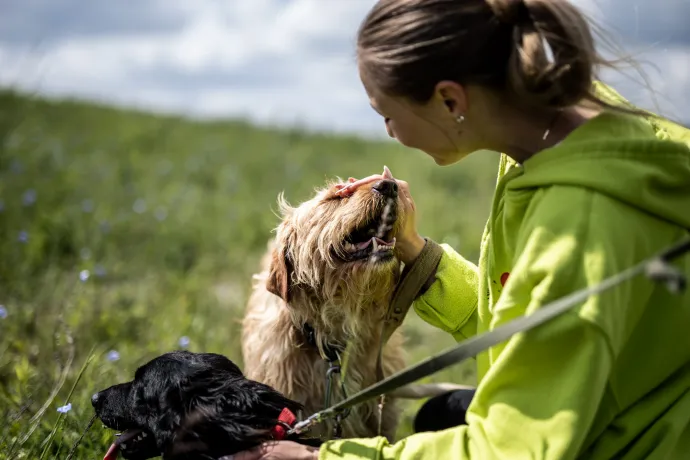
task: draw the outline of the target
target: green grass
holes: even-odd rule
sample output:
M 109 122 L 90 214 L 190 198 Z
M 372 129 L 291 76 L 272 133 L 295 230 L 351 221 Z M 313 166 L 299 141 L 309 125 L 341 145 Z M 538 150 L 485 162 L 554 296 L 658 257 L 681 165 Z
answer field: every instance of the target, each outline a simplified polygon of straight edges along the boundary
M 371 175 L 387 164 L 396 176 L 408 181 L 419 210 L 420 232 L 437 240 L 447 242 L 474 261 L 495 181 L 496 155 L 482 151 L 451 168 L 440 168 L 422 154 L 390 142 L 377 142 L 350 137 L 256 127 L 240 121 L 201 122 L 67 101 L 40 100 L 3 89 L 0 93 L 0 301 L 7 313 L 0 326 L 0 458 L 25 459 L 64 458 L 92 416 L 90 397 L 95 391 L 131 378 L 137 366 L 162 353 L 177 348 L 180 337 L 189 337 L 189 350 L 223 353 L 241 365 L 239 324 L 253 273 L 276 223 L 276 197 L 282 190 L 293 204 L 305 199 L 328 178 Z M 452 344 L 451 337 L 421 322 L 412 312 L 404 325 L 412 363 Z M 81 441 L 74 458 L 95 458 L 104 454 L 113 434 L 97 422 Z M 430 379 L 473 383 L 473 363 L 463 363 Z M 418 403 L 409 403 L 399 436 L 409 434 L 409 419 Z M 120 360 L 107 360 L 109 350 L 117 350 Z M 72 410 L 64 414 L 56 410 L 69 402 Z

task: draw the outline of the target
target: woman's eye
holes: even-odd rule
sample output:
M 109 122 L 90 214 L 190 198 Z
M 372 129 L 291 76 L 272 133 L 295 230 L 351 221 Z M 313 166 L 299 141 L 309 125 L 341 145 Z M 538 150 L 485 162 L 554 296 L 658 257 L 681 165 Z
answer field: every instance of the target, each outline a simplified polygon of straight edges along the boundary
M 387 123 L 391 120 L 390 119 L 389 117 L 384 117 L 384 122 Z

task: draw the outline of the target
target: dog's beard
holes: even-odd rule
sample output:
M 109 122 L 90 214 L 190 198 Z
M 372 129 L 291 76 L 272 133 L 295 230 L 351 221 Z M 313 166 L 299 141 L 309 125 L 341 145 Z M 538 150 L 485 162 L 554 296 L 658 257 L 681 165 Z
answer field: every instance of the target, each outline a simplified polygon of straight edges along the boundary
M 397 280 L 397 264 L 393 259 L 383 262 L 367 261 L 338 267 L 325 277 L 321 290 L 325 303 L 343 307 L 347 306 L 350 313 L 358 315 L 367 314 L 375 314 L 371 307 L 388 303 Z

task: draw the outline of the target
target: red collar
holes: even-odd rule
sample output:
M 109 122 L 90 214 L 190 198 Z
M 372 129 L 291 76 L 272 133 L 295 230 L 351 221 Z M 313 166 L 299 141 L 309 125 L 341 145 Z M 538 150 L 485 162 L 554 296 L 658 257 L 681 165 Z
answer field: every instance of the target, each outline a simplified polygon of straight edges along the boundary
M 276 440 L 280 440 L 284 439 L 287 434 L 288 429 L 291 428 L 296 421 L 296 417 L 287 407 L 282 410 L 279 416 L 278 420 L 278 424 L 275 425 L 271 431 L 272 436 Z

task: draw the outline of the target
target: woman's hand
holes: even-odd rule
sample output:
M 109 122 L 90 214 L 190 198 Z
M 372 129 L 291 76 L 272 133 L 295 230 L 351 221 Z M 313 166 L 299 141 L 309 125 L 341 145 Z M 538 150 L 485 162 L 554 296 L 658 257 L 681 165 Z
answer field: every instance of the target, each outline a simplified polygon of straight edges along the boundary
M 403 208 L 402 216 L 404 220 L 400 230 L 396 237 L 396 246 L 398 253 L 398 258 L 406 265 L 411 264 L 419 255 L 425 246 L 426 242 L 419 234 L 417 230 L 416 213 L 416 209 L 414 201 L 410 193 L 407 181 L 397 180 L 399 193 Z
M 278 441 L 274 442 L 267 442 L 255 448 L 237 453 L 231 456 L 223 457 L 224 460 L 317 460 L 319 455 L 318 448 L 307 446 L 291 441 Z
M 338 184 L 336 194 L 343 197 L 349 196 L 355 192 L 358 187 L 376 181 L 383 179 L 388 179 L 395 180 L 398 185 L 398 195 L 401 200 L 403 209 L 401 214 L 404 220 L 400 231 L 396 236 L 396 245 L 399 259 L 407 266 L 416 259 L 424 248 L 426 242 L 419 234 L 417 230 L 416 215 L 416 209 L 414 201 L 410 194 L 408 182 L 395 179 L 389 169 L 385 165 L 383 174 L 372 175 L 362 179 L 349 178 L 347 184 Z

